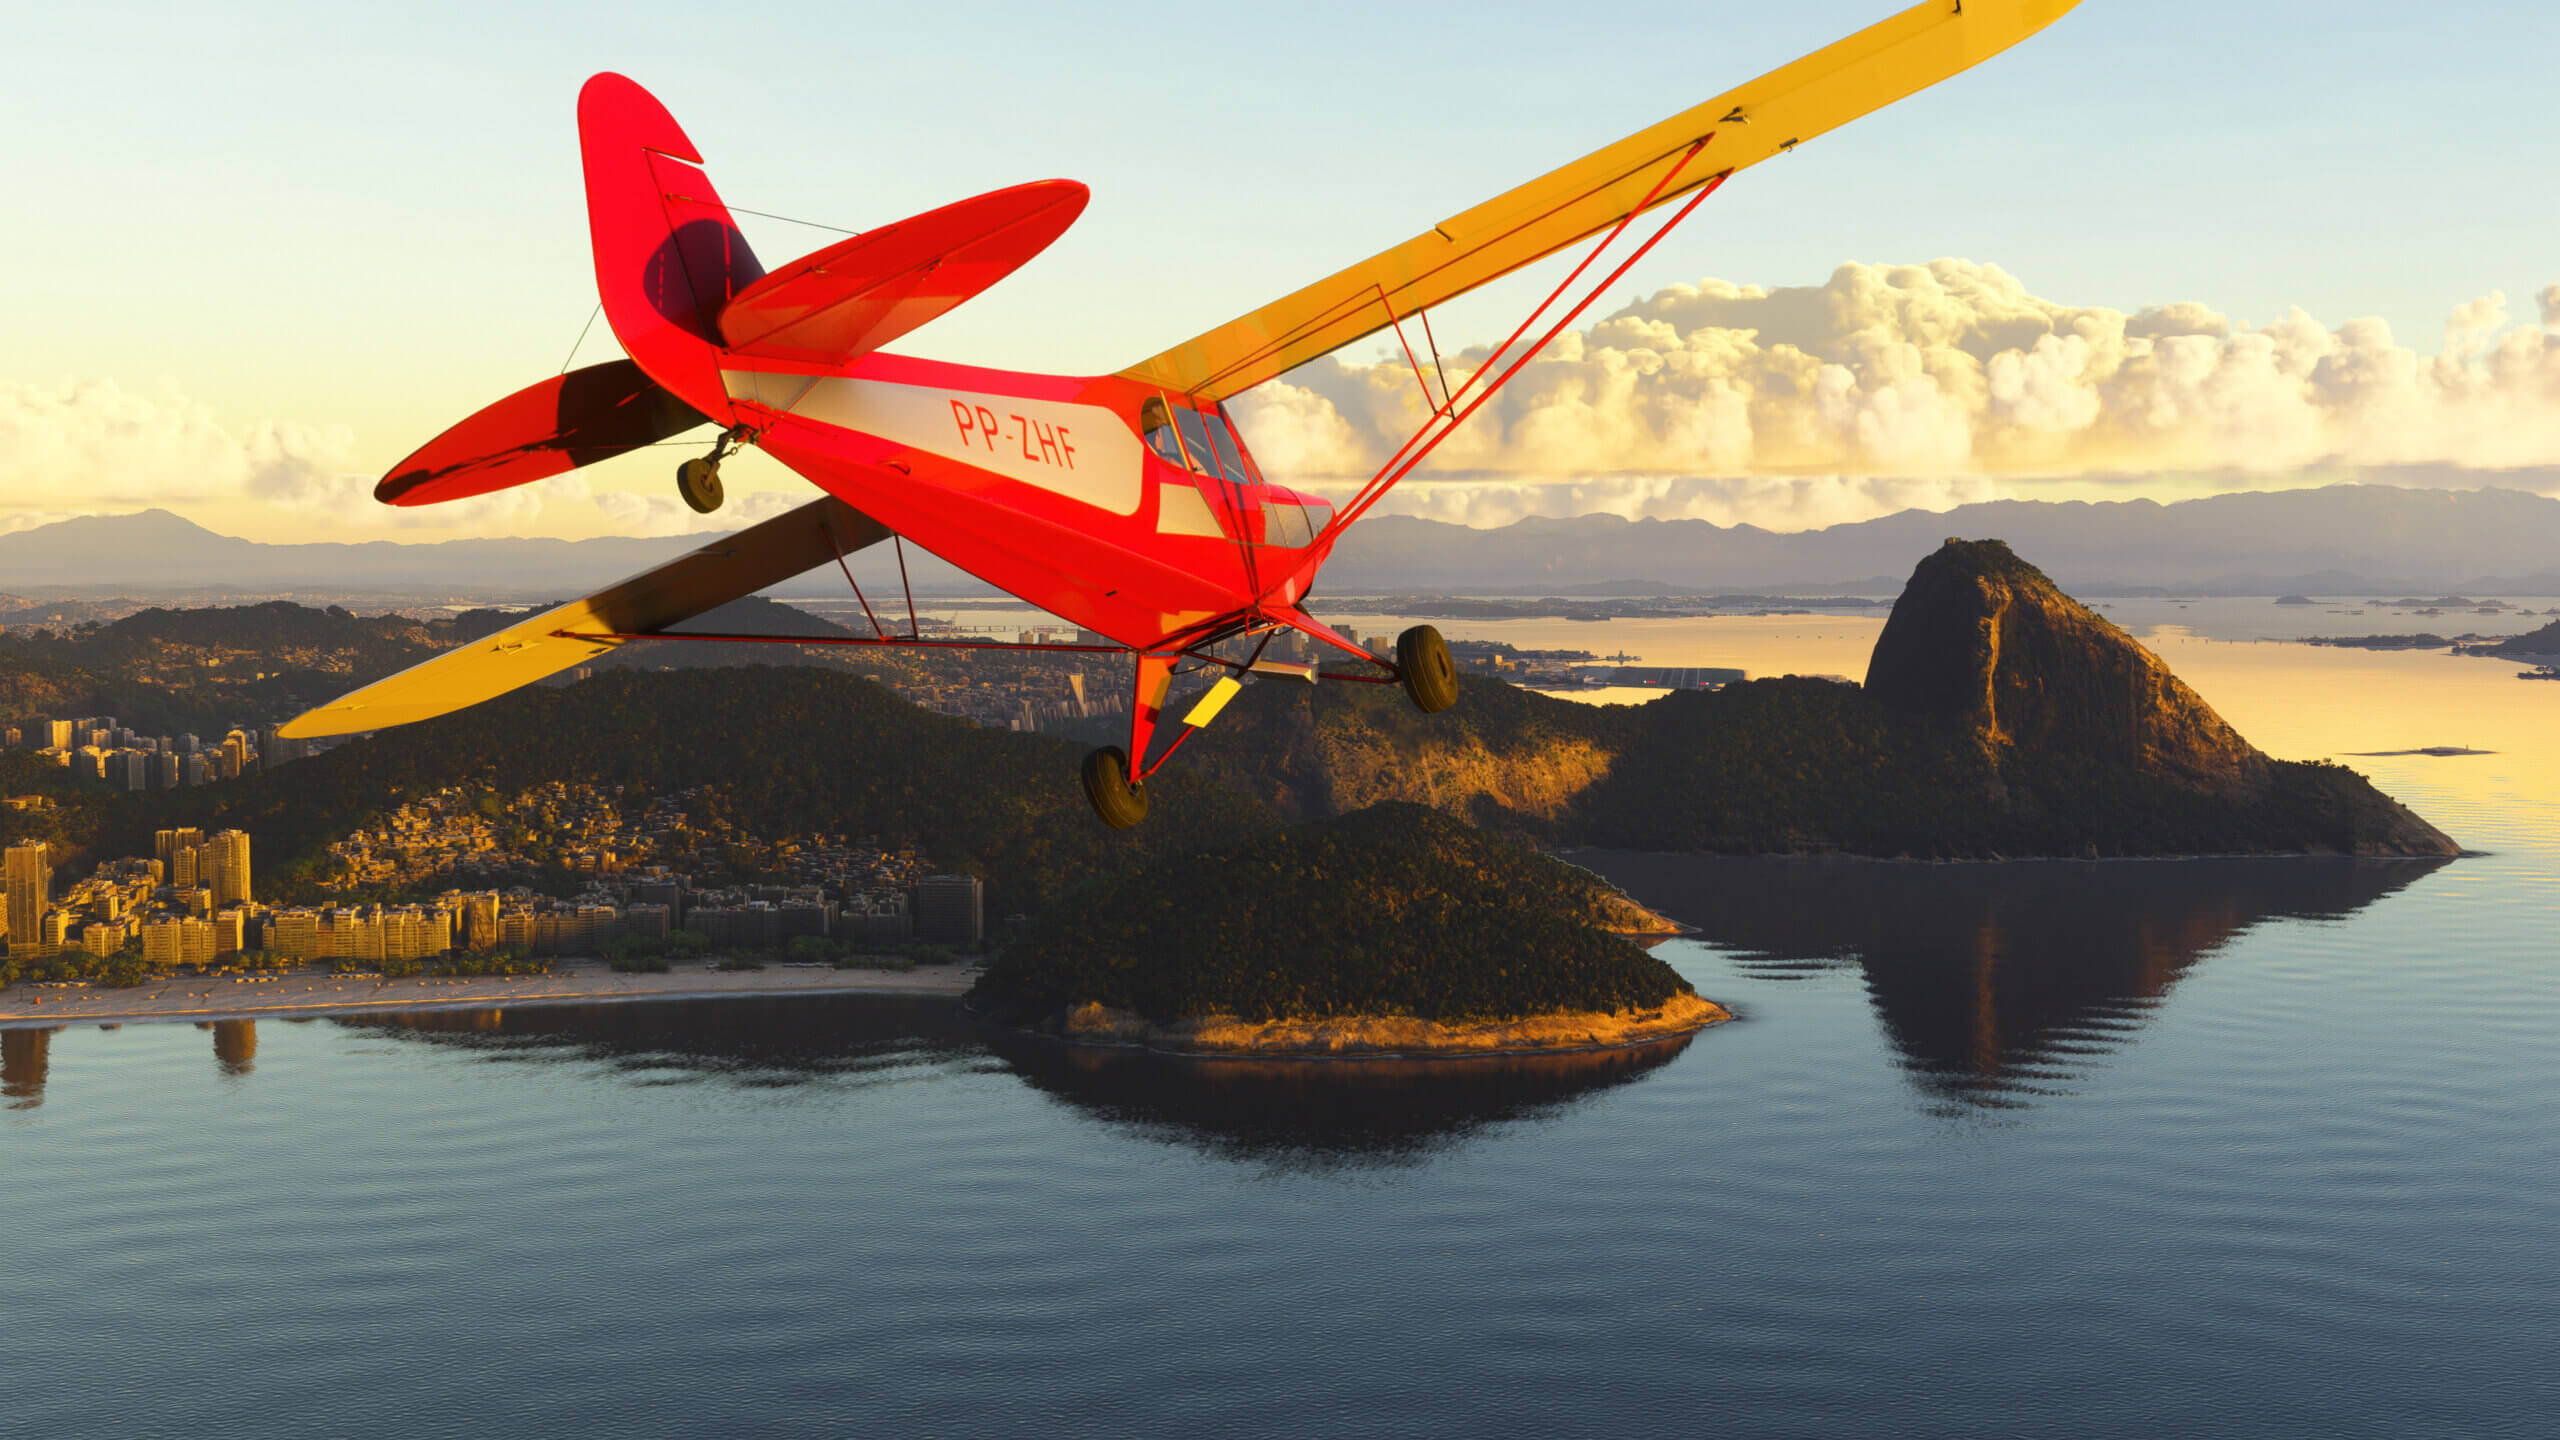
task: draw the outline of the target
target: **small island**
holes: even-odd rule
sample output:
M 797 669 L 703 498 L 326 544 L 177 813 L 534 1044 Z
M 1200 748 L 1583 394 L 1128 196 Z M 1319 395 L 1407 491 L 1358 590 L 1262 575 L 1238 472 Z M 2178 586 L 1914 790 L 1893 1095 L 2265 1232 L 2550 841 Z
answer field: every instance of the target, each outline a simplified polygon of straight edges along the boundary
M 1678 927 L 1629 901 L 1596 876 L 1419 805 L 1393 802 L 1267 834 L 1231 851 L 1165 860 L 1066 896 L 992 962 L 970 999 L 989 1016 L 1075 1041 L 1220 1055 L 1497 1054 L 1616 1047 L 1681 1035 L 1730 1017 L 1627 935 L 1673 933 Z

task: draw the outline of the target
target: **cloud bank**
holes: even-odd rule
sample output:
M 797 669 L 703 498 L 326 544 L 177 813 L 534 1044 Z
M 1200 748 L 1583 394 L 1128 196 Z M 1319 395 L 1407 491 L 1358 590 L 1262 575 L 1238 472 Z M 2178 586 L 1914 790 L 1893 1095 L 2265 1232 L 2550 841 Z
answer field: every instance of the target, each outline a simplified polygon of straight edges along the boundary
M 1383 508 L 1480 525 L 1596 511 L 1803 530 L 1895 512 L 2037 493 L 2171 493 L 2185 476 L 2225 489 L 2374 477 L 2394 483 L 2465 484 L 2524 467 L 2560 467 L 2560 283 L 2536 293 L 2527 322 L 2496 292 L 2456 307 L 2427 355 L 2368 318 L 2330 328 L 2298 309 L 2254 329 L 2192 301 L 2128 311 L 2045 300 L 1999 267 L 1949 259 L 1911 266 L 1842 265 L 1823 285 L 1769 289 L 1711 280 L 1664 289 L 1559 340 L 1440 450 Z M 306 539 L 388 528 L 488 534 L 544 529 L 667 536 L 750 524 L 807 497 L 795 480 L 772 492 L 738 486 L 719 515 L 698 517 L 665 493 L 599 489 L 577 474 L 448 505 L 393 510 L 375 505 L 346 430 L 273 421 L 229 430 L 205 406 L 91 380 L 53 391 L 0 383 L 0 530 L 152 505 L 261 504 Z M 1402 357 L 1372 365 L 1327 358 L 1244 396 L 1234 406 L 1260 461 L 1277 476 L 1337 495 L 1355 487 L 1420 423 L 1425 402 Z M 1485 357 L 1481 348 L 1450 356 L 1448 373 L 1460 383 Z
M 2538 326 L 2511 323 L 2505 295 L 2492 293 L 2455 309 L 2432 356 L 2399 343 L 2381 320 L 2352 320 L 2332 330 L 2297 308 L 2272 324 L 2248 329 L 2193 301 L 2127 311 L 2044 300 L 1999 267 L 1952 259 L 1911 266 L 1842 265 L 1823 286 L 1767 289 L 1712 280 L 1667 288 L 1554 343 L 1389 500 L 1390 508 L 1486 523 L 1526 512 L 1685 515 L 1795 529 L 1917 506 L 1941 509 L 2058 477 L 2212 471 L 2248 474 L 2419 466 L 2492 469 L 2560 464 L 2560 284 L 2537 295 Z M 1330 491 L 1356 486 L 1417 426 L 1426 402 L 1402 357 L 1372 365 L 1322 360 L 1242 398 L 1235 408 L 1258 457 L 1275 473 Z M 1486 358 L 1481 348 L 1450 358 L 1457 385 Z
M 55 392 L 0 382 L 0 499 L 13 508 L 47 507 L 90 511 L 199 502 L 250 492 L 293 503 L 324 491 L 352 438 L 343 430 L 264 422 L 237 436 L 216 422 L 208 408 L 182 400 L 159 401 L 128 393 L 107 380 L 89 380 Z
M 715 517 L 696 516 L 673 498 L 595 490 L 577 473 L 432 507 L 385 507 L 371 498 L 377 476 L 352 467 L 353 435 L 343 428 L 262 421 L 237 434 L 222 426 L 205 406 L 180 398 L 156 399 L 127 392 L 108 380 L 89 380 L 51 391 L 0 382 L 0 534 L 85 514 L 249 501 L 273 507 L 309 533 L 289 538 L 334 538 L 348 529 L 379 527 L 471 533 L 511 533 L 565 508 L 573 522 L 594 523 L 592 507 L 627 534 L 666 535 L 735 527 L 779 510 L 784 496 L 742 495 Z

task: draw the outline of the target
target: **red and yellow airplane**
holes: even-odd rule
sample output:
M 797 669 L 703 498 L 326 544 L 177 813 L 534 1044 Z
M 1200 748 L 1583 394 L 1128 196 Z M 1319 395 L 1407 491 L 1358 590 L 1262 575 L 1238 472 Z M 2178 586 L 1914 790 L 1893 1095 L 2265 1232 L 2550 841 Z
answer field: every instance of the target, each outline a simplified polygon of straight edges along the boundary
M 1303 605 L 1341 533 L 1732 174 L 2005 51 L 2074 7 L 2078 0 L 1927 0 L 1858 33 L 1442 222 L 1411 240 L 1113 375 L 1059 378 L 896 356 L 879 348 L 964 302 L 1039 254 L 1080 215 L 1089 195 L 1081 183 L 1050 179 L 997 191 L 865 232 L 768 273 L 753 255 L 680 126 L 654 97 L 622 75 L 598 74 L 580 93 L 579 128 L 601 310 L 628 357 L 546 380 L 480 411 L 399 463 L 375 492 L 388 505 L 434 504 L 535 481 L 712 424 L 721 428 L 710 454 L 679 467 L 678 491 L 699 512 L 720 506 L 719 461 L 735 447 L 754 444 L 826 492 L 808 505 L 343 697 L 281 727 L 287 738 L 367 732 L 456 710 L 552 674 L 877 542 L 899 537 L 1111 644 L 1046 647 L 1132 654 L 1136 673 L 1129 742 L 1088 756 L 1084 785 L 1102 819 L 1123 828 L 1146 814 L 1145 779 L 1237 692 L 1239 673 L 1400 684 L 1423 711 L 1445 709 L 1457 695 L 1447 648 L 1428 625 L 1405 631 L 1390 663 L 1310 616 Z M 1298 365 L 1390 328 L 1402 338 L 1428 413 L 1416 435 L 1342 505 L 1269 481 L 1242 442 L 1223 402 Z M 1428 337 L 1418 351 L 1405 327 L 1429 308 L 1596 235 L 1600 242 L 1500 348 L 1450 386 Z M 1225 671 L 1166 745 L 1154 746 L 1173 668 L 1185 660 Z M 1352 669 L 1326 670 L 1261 658 L 1272 637 L 1293 630 L 1338 653 Z M 1679 207 L 1597 281 L 1582 282 L 1641 214 Z M 909 628 L 836 643 L 935 646 L 915 632 Z

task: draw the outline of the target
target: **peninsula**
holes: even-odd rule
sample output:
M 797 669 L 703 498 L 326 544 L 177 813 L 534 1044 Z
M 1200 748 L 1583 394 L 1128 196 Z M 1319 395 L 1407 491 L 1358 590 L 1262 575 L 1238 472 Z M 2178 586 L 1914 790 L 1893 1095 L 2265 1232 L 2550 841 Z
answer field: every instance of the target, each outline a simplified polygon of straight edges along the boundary
M 992 963 L 970 997 L 988 1015 L 1074 1040 L 1213 1054 L 1511 1053 L 1628 1045 L 1686 1033 L 1729 1016 L 1625 935 L 1673 933 L 1678 927 L 1627 900 L 1597 877 L 1420 806 L 1393 802 L 1266 835 L 1231 852 L 1173 858 L 1065 898 Z

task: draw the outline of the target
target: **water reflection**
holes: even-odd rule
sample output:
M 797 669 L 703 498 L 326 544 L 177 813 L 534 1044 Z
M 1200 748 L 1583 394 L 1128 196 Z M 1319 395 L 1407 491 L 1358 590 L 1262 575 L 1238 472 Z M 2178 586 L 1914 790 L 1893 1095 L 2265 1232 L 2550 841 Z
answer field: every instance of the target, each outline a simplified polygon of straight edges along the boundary
M 1925 1094 L 1969 1106 L 2014 1105 L 2084 1072 L 2091 1058 L 2131 1041 L 2152 1009 L 2194 964 L 2251 928 L 2274 920 L 2337 920 L 2372 904 L 2449 862 L 2305 857 L 1946 865 L 1590 852 L 1572 858 L 1731 951 L 1754 973 L 1772 978 L 1854 963 L 1902 1064 Z
M 1070 1046 L 1018 1032 L 990 1031 L 988 1042 L 1027 1083 L 1079 1110 L 1137 1135 L 1292 1171 L 1420 1162 L 1503 1124 L 1547 1116 L 1644 1077 L 1679 1055 L 1694 1037 L 1683 1035 L 1642 1047 L 1575 1054 L 1433 1060 L 1305 1061 L 1196 1060 L 1137 1051 Z
M 927 997 L 843 996 L 711 1000 L 452 1010 L 336 1020 L 344 1028 L 381 1037 L 477 1051 L 499 1061 L 605 1061 L 640 1084 L 709 1077 L 769 1087 L 854 1077 L 927 1062 L 1010 1074 L 1079 1112 L 1146 1138 L 1287 1168 L 1412 1163 L 1506 1122 L 1536 1118 L 1641 1077 L 1676 1057 L 1690 1041 L 1686 1035 L 1637 1049 L 1571 1055 L 1430 1061 L 1290 1062 L 1197 1061 L 1140 1052 L 1076 1047 L 978 1021 L 950 1000 Z
M 255 1020 L 199 1021 L 199 1028 L 212 1032 L 213 1051 L 220 1071 L 225 1077 L 244 1077 L 253 1072 L 258 1040 Z
M 952 1063 L 984 1058 L 979 1025 L 948 1000 L 931 997 L 861 996 L 728 999 L 444 1010 L 335 1020 L 341 1027 L 377 1035 L 477 1051 L 498 1059 L 601 1061 L 646 1082 L 711 1075 L 750 1085 L 794 1085 L 829 1076 L 857 1076 L 918 1063 Z
M 0 1029 L 0 1099 L 5 1099 L 9 1110 L 33 1110 L 42 1104 L 48 1076 L 50 1044 L 56 1027 Z

